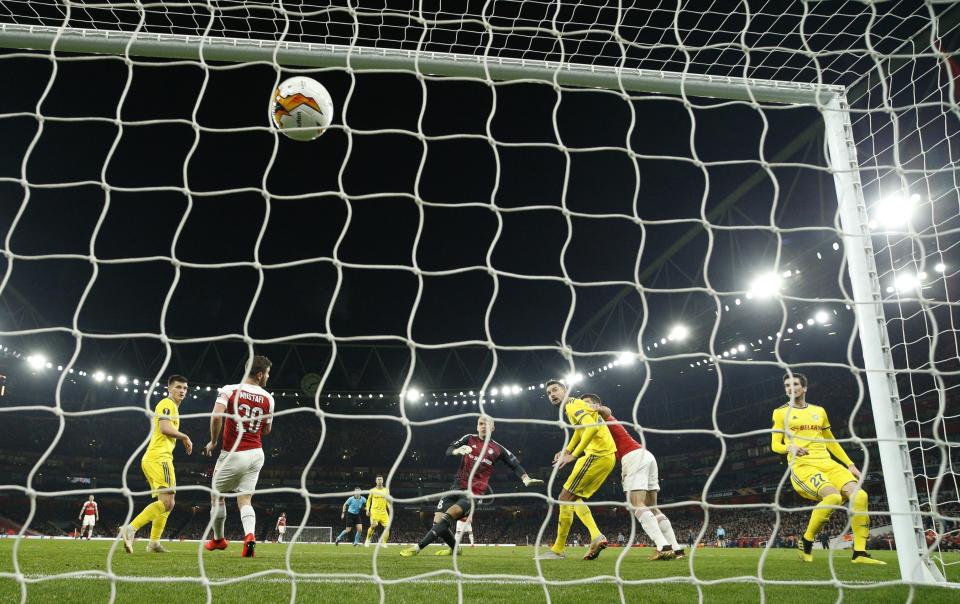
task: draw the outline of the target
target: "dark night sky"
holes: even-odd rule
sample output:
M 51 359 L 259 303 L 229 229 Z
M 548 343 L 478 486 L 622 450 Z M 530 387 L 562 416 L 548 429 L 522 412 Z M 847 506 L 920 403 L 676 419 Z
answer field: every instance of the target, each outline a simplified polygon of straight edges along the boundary
M 566 272 L 579 285 L 568 337 L 587 324 L 623 287 L 599 282 L 642 278 L 643 287 L 673 290 L 709 284 L 718 291 L 744 293 L 753 275 L 773 265 L 778 242 L 769 221 L 773 206 L 777 228 L 824 227 L 821 231 L 786 231 L 781 240 L 781 268 L 802 268 L 804 277 L 790 281 L 787 322 L 803 321 L 821 306 L 817 299 L 839 297 L 840 253 L 832 251 L 835 198 L 819 135 L 786 160 L 807 166 L 774 166 L 714 224 L 757 228 L 715 231 L 710 262 L 706 261 L 708 236 L 702 229 L 659 270 L 648 271 L 684 233 L 757 172 L 761 153 L 767 161 L 821 118 L 814 108 L 764 107 L 697 98 L 689 111 L 680 99 L 640 94 L 629 104 L 613 92 L 578 90 L 558 95 L 549 85 L 427 80 L 425 100 L 421 82 L 407 73 L 347 74 L 340 70 L 303 71 L 328 87 L 336 105 L 335 127 L 311 144 L 286 140 L 267 130 L 267 105 L 278 71 L 267 65 L 175 65 L 139 58 L 131 69 L 118 57 L 61 57 L 48 96 L 37 105 L 53 73 L 48 56 L 0 57 L 0 76 L 17 89 L 0 100 L 0 236 L 9 237 L 9 252 L 46 258 L 14 261 L 6 291 L 12 308 L 33 307 L 48 327 L 68 327 L 93 273 L 89 260 L 50 258 L 55 254 L 95 253 L 100 268 L 78 317 L 80 331 L 99 334 L 158 333 L 165 299 L 175 277 L 171 249 L 179 261 L 200 266 L 182 267 L 163 325 L 168 335 L 181 340 L 242 333 L 250 307 L 249 334 L 257 340 L 329 332 L 338 337 L 406 335 L 418 284 L 411 267 L 452 273 L 426 276 L 412 325 L 413 340 L 424 345 L 488 339 L 484 319 L 495 286 L 486 262 L 502 274 L 490 318 L 490 339 L 499 346 L 556 346 L 571 304 L 570 288 L 555 280 Z M 609 327 L 594 341 L 573 341 L 577 353 L 638 349 L 635 318 L 647 318 L 644 347 L 660 339 L 677 321 L 689 324 L 695 335 L 674 352 L 708 352 L 715 300 L 708 293 L 648 292 L 645 303 L 635 291 L 625 298 L 634 310 L 622 330 Z M 778 331 L 781 306 L 754 304 L 720 314 L 716 349 Z M 844 360 L 852 322 L 847 312 L 837 318 L 836 337 L 780 346 L 787 361 Z M 530 375 L 519 354 L 504 352 L 495 379 L 535 383 L 569 368 L 556 351 L 537 352 L 543 373 Z M 84 347 L 80 361 L 90 365 L 113 358 L 122 339 Z M 638 213 L 644 228 L 624 218 L 572 217 L 568 231 L 560 200 L 568 210 L 593 215 Z M 659 363 L 650 375 L 669 384 L 689 363 Z M 715 390 L 715 378 L 687 371 L 692 391 Z M 422 107 L 423 135 L 474 135 L 424 144 L 416 136 Z M 268 267 L 255 303 L 259 272 L 250 266 L 214 266 L 255 260 Z M 72 350 L 72 337 L 48 337 L 64 360 Z M 387 372 L 400 377 L 410 356 L 403 350 Z M 610 355 L 581 359 L 576 368 L 590 369 L 611 360 Z M 296 388 L 300 375 L 280 375 L 274 386 Z M 154 371 L 158 368 L 131 358 L 127 372 Z M 754 380 L 777 378 L 778 368 L 756 369 Z M 46 120 L 37 141 L 38 114 L 48 118 L 99 118 L 76 121 Z M 9 339 L 25 350 L 35 345 L 30 335 Z M 344 266 L 338 295 L 334 252 Z M 432 386 L 480 386 L 442 381 Z M 628 138 L 632 104 L 637 121 Z M 26 206 L 21 175 L 30 185 Z M 25 208 L 11 235 L 12 219 Z M 4 330 L 18 327 L 0 318 Z

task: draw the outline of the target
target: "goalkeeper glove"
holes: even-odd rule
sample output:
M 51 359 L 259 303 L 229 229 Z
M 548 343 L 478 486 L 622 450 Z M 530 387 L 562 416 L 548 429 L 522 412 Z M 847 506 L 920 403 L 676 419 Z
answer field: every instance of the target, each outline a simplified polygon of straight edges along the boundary
M 452 451 L 456 455 L 466 455 L 472 451 L 472 447 L 468 445 L 464 445 Z
M 523 478 L 523 482 L 524 486 L 538 485 L 543 484 L 543 480 L 531 478 L 527 476 Z

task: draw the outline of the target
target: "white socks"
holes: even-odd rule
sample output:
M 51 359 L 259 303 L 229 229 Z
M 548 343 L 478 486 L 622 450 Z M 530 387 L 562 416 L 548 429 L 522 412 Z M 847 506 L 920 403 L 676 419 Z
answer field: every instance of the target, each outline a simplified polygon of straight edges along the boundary
M 226 515 L 226 506 L 224 502 L 220 502 L 211 508 L 211 517 L 214 539 L 219 540 L 223 538 Z
M 663 535 L 675 551 L 682 549 L 677 541 L 669 519 L 665 515 L 661 514 L 655 517 L 658 521 L 658 525 Z
M 244 535 L 251 534 L 255 534 L 256 516 L 254 509 L 251 505 L 246 505 L 240 508 L 240 516 L 244 531 Z
M 652 512 L 649 508 L 636 509 L 634 513 L 644 531 L 654 542 L 658 549 L 668 546 L 669 542 L 661 530 L 661 526 Z

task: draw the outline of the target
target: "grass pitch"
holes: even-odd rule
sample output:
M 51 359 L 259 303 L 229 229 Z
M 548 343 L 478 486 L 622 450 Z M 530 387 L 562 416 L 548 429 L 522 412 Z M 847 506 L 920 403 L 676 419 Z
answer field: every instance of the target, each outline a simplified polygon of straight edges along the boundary
M 762 549 L 700 549 L 683 561 L 650 562 L 650 548 L 608 549 L 594 562 L 581 560 L 586 548 L 569 548 L 567 560 L 540 563 L 545 581 L 541 583 L 533 548 L 467 548 L 456 563 L 465 580 L 458 586 L 452 558 L 433 555 L 440 547 L 432 546 L 415 558 L 401 558 L 397 544 L 381 551 L 350 546 L 258 544 L 255 559 L 240 559 L 238 543 L 221 552 L 202 552 L 198 543 L 166 543 L 168 554 L 146 554 L 146 540 L 138 540 L 134 556 L 127 554 L 118 543 L 110 557 L 112 541 L 27 540 L 20 543 L 17 559 L 29 602 L 106 602 L 114 595 L 118 602 L 203 602 L 209 593 L 215 601 L 246 602 L 377 602 L 382 594 L 374 576 L 382 578 L 382 593 L 387 603 L 456 602 L 461 588 L 464 601 L 490 603 L 505 602 L 546 603 L 548 592 L 551 603 L 618 602 L 685 602 L 696 601 L 741 603 L 765 600 L 779 603 L 835 602 L 842 593 L 843 602 L 904 602 L 910 597 L 911 587 L 895 584 L 899 575 L 894 551 L 875 554 L 889 565 L 882 567 L 851 565 L 848 552 L 816 551 L 814 564 L 799 563 L 793 550 L 772 550 L 761 560 Z M 0 540 L 0 602 L 19 602 L 22 584 L 14 578 L 13 539 Z M 913 589 L 913 600 L 928 603 L 960 601 L 960 590 L 922 587 Z M 960 566 L 960 555 L 951 555 L 949 571 Z M 960 581 L 956 571 L 949 579 Z

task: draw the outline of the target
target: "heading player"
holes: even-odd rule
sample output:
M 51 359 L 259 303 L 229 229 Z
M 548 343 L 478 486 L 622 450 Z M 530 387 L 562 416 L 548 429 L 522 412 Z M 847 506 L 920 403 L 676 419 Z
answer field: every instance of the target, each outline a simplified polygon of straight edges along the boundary
M 446 450 L 446 456 L 463 456 L 451 490 L 469 491 L 475 496 L 482 496 L 487 493 L 489 480 L 496 462 L 501 461 L 513 470 L 514 474 L 527 486 L 542 484 L 542 480 L 531 478 L 522 467 L 518 459 L 508 450 L 492 439 L 487 441 L 488 435 L 492 433 L 495 427 L 493 418 L 481 415 L 477 421 L 477 434 L 468 434 L 453 442 Z M 444 541 L 449 547 L 441 550 L 435 555 L 451 555 L 456 547 L 456 539 L 450 528 L 453 521 L 472 513 L 470 498 L 464 493 L 453 493 L 442 498 L 438 504 L 434 517 L 434 525 L 417 544 L 400 552 L 403 557 L 414 556 L 438 538 Z M 468 479 L 476 466 L 472 481 Z
M 272 364 L 266 356 L 253 356 L 246 378 L 240 383 L 220 388 L 210 421 L 210 440 L 204 448 L 203 454 L 211 457 L 218 445 L 222 427 L 223 445 L 212 476 L 213 495 L 211 506 L 211 522 L 214 536 L 204 546 L 209 551 L 226 549 L 229 543 L 224 537 L 226 514 L 225 498 L 219 494 L 235 493 L 244 535 L 241 557 L 253 557 L 255 553 L 256 514 L 252 506 L 252 498 L 264 460 L 262 437 L 271 433 L 275 403 L 273 398 L 264 388 L 268 381 Z
M 656 544 L 657 550 L 650 559 L 659 560 L 682 559 L 684 555 L 683 549 L 677 541 L 670 521 L 657 506 L 659 487 L 658 463 L 652 452 L 634 439 L 612 414 L 610 408 L 603 405 L 599 396 L 595 394 L 586 394 L 581 398 L 590 404 L 606 422 L 616 446 L 616 456 L 621 462 L 622 482 L 623 489 L 627 494 L 635 516 L 646 534 Z
M 771 447 L 774 452 L 787 455 L 791 482 L 795 491 L 803 497 L 820 502 L 813 511 L 808 525 L 798 544 L 800 559 L 805 562 L 813 562 L 812 547 L 818 533 L 833 513 L 846 500 L 851 501 L 853 512 L 850 522 L 853 534 L 853 563 L 885 565 L 882 561 L 874 559 L 866 552 L 866 544 L 869 533 L 868 494 L 856 483 L 862 474 L 833 436 L 825 408 L 806 402 L 807 377 L 798 373 L 788 374 L 782 379 L 789 402 L 774 410 Z M 843 464 L 835 462 L 830 454 Z
M 352 531 L 354 535 L 353 546 L 359 546 L 362 533 L 362 524 L 361 513 L 367 500 L 362 494 L 361 488 L 357 487 L 352 496 L 347 498 L 342 507 L 341 514 L 341 520 L 345 520 L 346 524 L 345 528 L 337 537 L 334 545 L 338 545 L 340 541 L 345 535 L 349 535 Z
M 382 542 L 382 547 L 387 547 L 389 532 L 390 512 L 389 493 L 384 484 L 384 477 L 379 474 L 376 478 L 376 486 L 370 489 L 369 496 L 366 503 L 366 513 L 370 520 L 367 534 L 364 546 L 369 547 L 377 527 L 381 527 L 381 534 L 378 540 Z
M 126 526 L 120 527 L 120 534 L 127 552 L 132 554 L 136 531 L 151 522 L 150 541 L 146 548 L 149 553 L 165 553 L 166 549 L 159 543 L 169 515 L 174 506 L 176 479 L 173 464 L 173 452 L 177 440 L 182 441 L 187 456 L 192 453 L 193 445 L 189 437 L 179 431 L 180 420 L 178 410 L 187 393 L 188 379 L 177 374 L 169 376 L 167 384 L 168 396 L 157 403 L 154 412 L 151 438 L 141 462 L 141 468 L 151 489 L 151 495 L 158 500 L 147 506 Z
M 283 538 L 285 534 L 286 526 L 287 519 L 286 518 L 285 512 L 281 512 L 280 516 L 277 521 L 276 530 L 278 535 L 277 542 L 279 543 L 283 543 Z
M 564 485 L 558 499 L 562 502 L 574 502 L 586 500 L 597 491 L 612 471 L 616 463 L 616 447 L 607 426 L 595 411 L 583 400 L 573 397 L 568 398 L 566 385 L 557 380 L 550 380 L 546 385 L 546 393 L 553 406 L 562 405 L 569 423 L 577 427 L 567 447 L 555 455 L 554 461 L 558 468 L 576 460 L 573 470 Z M 539 560 L 555 560 L 565 558 L 566 540 L 572 525 L 574 512 L 589 531 L 592 540 L 584 560 L 594 560 L 607 545 L 607 539 L 599 530 L 588 506 L 569 503 L 560 503 L 557 538 L 550 550 L 538 556 Z
M 79 518 L 82 522 L 81 526 L 80 539 L 86 534 L 87 540 L 91 539 L 95 523 L 99 521 L 99 512 L 97 503 L 94 500 L 94 495 L 90 495 L 87 502 L 83 504 Z

